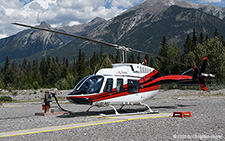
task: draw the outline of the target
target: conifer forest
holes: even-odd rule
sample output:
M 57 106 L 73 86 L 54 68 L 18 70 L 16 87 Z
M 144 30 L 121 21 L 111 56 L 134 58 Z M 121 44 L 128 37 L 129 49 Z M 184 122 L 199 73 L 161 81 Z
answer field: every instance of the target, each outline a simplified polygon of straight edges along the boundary
M 52 88 L 54 87 L 61 90 L 68 89 L 72 89 L 76 84 L 80 80 L 85 76 L 95 74 L 99 69 L 112 67 L 112 63 L 121 63 L 122 58 L 120 50 L 115 53 L 117 54 L 108 54 L 103 51 L 103 47 L 100 47 L 98 52 L 94 52 L 91 58 L 86 58 L 84 53 L 80 48 L 77 57 L 69 61 L 66 57 L 62 58 L 48 56 L 39 58 L 38 56 L 34 61 L 29 61 L 25 57 L 20 65 L 14 60 L 10 60 L 7 55 L 3 66 L 0 66 L 0 89 L 29 89 Z M 178 46 L 175 42 L 171 44 L 168 43 L 165 36 L 162 37 L 161 46 L 159 51 L 159 55 L 193 66 L 200 68 L 204 57 L 208 57 L 208 61 L 206 69 L 206 73 L 216 74 L 216 78 L 211 79 L 206 81 L 207 83 L 220 84 L 225 84 L 225 44 L 224 37 L 219 35 L 219 34 L 216 28 L 212 38 L 209 38 L 209 35 L 202 33 L 199 35 L 197 35 L 194 28 L 193 32 L 187 36 L 185 42 L 182 46 Z M 145 58 L 147 61 L 147 65 L 156 69 L 161 75 L 172 74 L 181 74 L 190 68 L 185 67 L 165 59 L 152 57 L 147 55 L 128 53 L 126 59 L 128 63 L 141 63 Z

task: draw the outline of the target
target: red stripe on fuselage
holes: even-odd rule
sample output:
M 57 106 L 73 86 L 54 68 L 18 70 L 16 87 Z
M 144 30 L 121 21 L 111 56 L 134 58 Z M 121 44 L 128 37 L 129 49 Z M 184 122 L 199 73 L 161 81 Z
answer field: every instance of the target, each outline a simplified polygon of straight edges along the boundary
M 156 71 L 155 69 L 154 71 L 145 76 L 141 79 L 139 80 L 139 84 L 142 83 L 146 82 L 146 81 L 150 80 L 151 77 L 158 73 L 157 69 Z
M 136 93 L 129 93 L 126 91 L 120 93 L 116 93 L 116 91 L 114 91 L 110 93 L 108 92 L 106 92 L 94 95 L 86 96 L 75 96 L 67 97 L 68 100 L 74 98 L 91 98 L 93 102 L 104 100 L 118 97 L 129 95 L 134 94 L 138 94 Z M 159 89 L 161 85 L 157 85 L 153 86 L 144 88 L 140 88 L 138 93 L 142 93 L 144 92 L 157 90 Z M 103 94 L 105 95 L 102 95 Z
M 142 93 L 144 92 L 156 90 L 160 89 L 161 85 L 155 83 L 166 81 L 192 81 L 192 77 L 187 75 L 170 75 L 159 77 L 151 81 L 149 81 L 151 77 L 152 77 L 158 73 L 155 69 L 154 71 L 145 76 L 141 79 L 139 81 L 139 92 L 137 93 Z M 124 92 L 117 93 L 116 90 L 116 88 L 113 89 L 112 92 L 105 92 L 98 94 L 92 95 L 86 96 L 88 95 L 79 96 L 75 96 L 67 97 L 68 100 L 74 98 L 91 98 L 93 102 L 109 99 L 132 94 L 136 94 L 134 93 L 128 93 L 127 90 L 127 84 L 123 86 L 123 88 Z M 155 86 L 150 86 L 153 85 Z M 147 82 L 148 81 L 150 82 Z M 148 83 L 145 83 L 146 82 Z M 154 85 L 155 84 L 157 85 Z
M 152 84 L 162 81 L 179 81 L 177 80 L 182 81 L 186 81 L 184 80 L 188 81 L 192 81 L 192 76 L 184 75 L 168 75 L 164 76 L 157 78 L 150 82 L 150 84 Z
M 127 95 L 133 94 L 135 93 L 128 93 L 127 90 L 127 84 L 123 86 L 123 88 L 124 92 L 117 93 L 116 90 L 116 88 L 113 89 L 112 92 L 108 93 L 110 92 L 104 92 L 99 94 L 93 95 L 88 95 L 90 96 L 85 95 L 81 96 L 75 96 L 67 97 L 68 100 L 74 98 L 91 98 L 93 102 L 104 100 L 112 98 L 114 98 Z M 159 89 L 161 85 L 155 85 L 157 86 L 146 87 L 148 88 L 143 88 L 140 86 L 139 85 L 140 89 L 139 87 L 139 92 L 145 92 L 150 91 L 157 90 Z M 155 69 L 154 71 L 145 76 L 141 79 L 139 80 L 139 84 L 142 83 L 146 82 L 147 81 L 153 76 L 158 73 Z M 145 83 L 144 86 L 147 86 Z

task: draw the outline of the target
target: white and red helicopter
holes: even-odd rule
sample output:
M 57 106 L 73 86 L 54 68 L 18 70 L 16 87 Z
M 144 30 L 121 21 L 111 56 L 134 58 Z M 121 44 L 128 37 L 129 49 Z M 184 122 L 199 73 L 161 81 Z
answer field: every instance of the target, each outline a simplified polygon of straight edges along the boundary
M 122 105 L 121 109 L 125 105 L 142 105 L 147 107 L 150 113 L 155 113 L 148 105 L 144 103 L 148 100 L 154 97 L 158 92 L 161 86 L 161 84 L 166 83 L 175 82 L 179 81 L 179 83 L 187 83 L 199 81 L 201 86 L 204 91 L 208 90 L 207 89 L 204 78 L 211 77 L 216 77 L 211 74 L 205 74 L 205 69 L 208 57 L 205 57 L 201 68 L 198 74 L 198 68 L 192 67 L 191 68 L 194 72 L 193 76 L 187 75 L 169 75 L 161 76 L 158 71 L 151 67 L 146 66 L 142 64 L 125 63 L 113 64 L 113 68 L 108 68 L 100 69 L 96 74 L 87 76 L 80 80 L 75 87 L 72 92 L 67 95 L 67 100 L 75 104 L 79 104 L 92 105 L 87 111 L 89 111 L 91 107 L 96 106 L 100 107 L 103 106 L 111 106 L 115 111 L 116 115 L 120 115 L 114 105 Z M 11 23 L 13 24 L 30 28 L 47 31 L 82 39 L 96 43 L 112 47 L 123 51 L 123 62 L 124 62 L 125 52 L 134 52 L 148 54 L 153 56 L 160 57 L 166 59 L 165 57 L 153 54 L 130 48 L 126 48 L 125 46 L 121 46 L 85 37 L 58 31 L 37 27 L 27 25 L 18 23 Z M 169 59 L 169 60 L 184 66 L 190 67 L 189 65 Z M 64 111 L 66 109 L 60 108 Z

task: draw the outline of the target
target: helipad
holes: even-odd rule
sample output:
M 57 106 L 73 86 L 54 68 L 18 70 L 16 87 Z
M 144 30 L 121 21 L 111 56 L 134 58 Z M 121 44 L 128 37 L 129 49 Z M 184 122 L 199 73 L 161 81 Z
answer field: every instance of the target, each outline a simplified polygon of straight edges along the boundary
M 51 132 L 55 131 L 71 129 L 76 128 L 92 126 L 97 125 L 108 124 L 122 122 L 133 120 L 137 120 L 154 118 L 158 118 L 169 117 L 173 115 L 170 113 L 161 113 L 159 114 L 146 114 L 138 115 L 120 116 L 108 117 L 96 116 L 92 116 L 98 118 L 103 118 L 103 120 L 92 121 L 79 123 L 63 125 L 58 126 L 54 126 L 39 128 L 29 129 L 25 130 L 21 130 L 5 132 L 1 132 L 0 134 L 0 138 L 2 137 L 6 137 L 23 135 L 34 134 L 47 132 Z

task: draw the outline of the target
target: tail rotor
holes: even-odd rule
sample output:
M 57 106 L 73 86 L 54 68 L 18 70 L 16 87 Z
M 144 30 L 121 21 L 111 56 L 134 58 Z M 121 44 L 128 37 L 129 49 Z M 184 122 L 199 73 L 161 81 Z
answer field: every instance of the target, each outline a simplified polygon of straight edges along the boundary
M 211 74 L 206 74 L 205 71 L 207 63 L 208 58 L 206 56 L 204 59 L 199 73 L 198 74 L 198 69 L 194 67 L 193 70 L 194 70 L 193 81 L 199 80 L 201 86 L 203 90 L 203 91 L 207 91 L 207 86 L 206 88 L 205 79 L 203 78 L 215 77 L 215 75 Z

